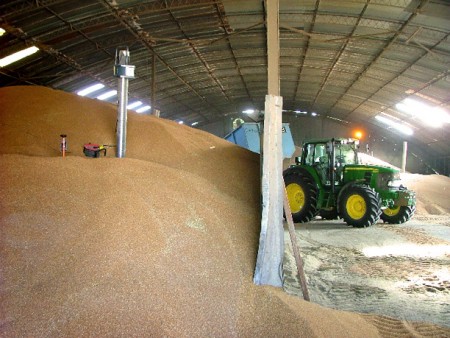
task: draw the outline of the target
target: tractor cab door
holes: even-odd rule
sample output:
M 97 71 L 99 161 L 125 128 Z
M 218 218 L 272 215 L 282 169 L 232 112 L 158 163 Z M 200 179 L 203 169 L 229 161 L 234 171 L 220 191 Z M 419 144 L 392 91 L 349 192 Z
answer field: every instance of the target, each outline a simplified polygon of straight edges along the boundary
M 343 180 L 343 173 L 345 165 L 354 164 L 358 164 L 358 158 L 354 143 L 340 142 L 336 144 L 334 153 L 335 153 L 334 169 L 336 174 L 335 176 L 337 184 L 341 184 Z
M 306 155 L 304 159 L 304 163 L 303 164 L 311 166 L 315 168 L 321 180 L 322 184 L 326 185 L 330 181 L 329 164 L 330 158 L 329 154 L 327 150 L 327 143 L 309 143 L 306 148 Z

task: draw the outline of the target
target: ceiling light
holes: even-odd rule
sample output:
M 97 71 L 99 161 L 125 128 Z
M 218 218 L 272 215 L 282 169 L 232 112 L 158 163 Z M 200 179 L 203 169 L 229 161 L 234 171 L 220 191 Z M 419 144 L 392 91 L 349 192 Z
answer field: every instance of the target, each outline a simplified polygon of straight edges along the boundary
M 131 102 L 128 106 L 127 104 L 127 109 L 131 109 L 130 110 L 142 105 L 142 102 L 140 101 L 136 101 L 132 103 Z
M 185 123 L 181 120 L 177 122 L 179 123 L 177 124 L 181 124 L 180 125 Z
M 105 100 L 116 95 L 117 95 L 117 90 L 111 90 L 107 92 L 105 92 L 105 93 L 98 96 L 97 95 L 97 99 L 101 100 Z
M 191 123 L 191 126 L 195 126 L 199 124 L 199 122 L 195 122 Z
M 334 117 L 330 116 L 326 116 L 326 118 L 340 122 L 347 124 L 349 124 L 349 121 L 344 120 Z
M 435 128 L 442 127 L 444 123 L 450 123 L 450 115 L 443 109 L 439 107 L 433 107 L 419 101 L 410 98 L 406 98 L 403 102 L 396 104 L 396 108 L 401 111 L 411 115 L 417 118 L 427 125 Z
M 406 126 L 394 121 L 379 115 L 375 116 L 375 119 L 387 125 L 388 126 L 393 128 L 407 135 L 411 135 L 413 134 L 413 130 L 410 128 Z
M 253 109 L 245 109 L 247 110 L 243 110 L 242 113 L 247 114 L 252 114 L 256 111 Z
M 311 115 L 315 117 L 315 116 L 319 115 L 315 112 L 312 112 Z
M 355 130 L 354 132 L 354 136 L 355 138 L 360 140 L 363 136 L 363 132 L 359 130 Z
M 307 114 L 307 112 L 305 111 L 297 110 L 293 111 L 297 114 Z
M 89 94 L 99 90 L 105 87 L 103 84 L 99 83 L 97 84 L 95 84 L 81 90 L 77 92 L 77 95 L 81 96 L 85 96 Z
M 4 67 L 8 65 L 24 58 L 37 52 L 40 48 L 33 46 L 12 54 L 1 59 L 0 60 L 0 67 Z
M 142 113 L 147 111 L 151 109 L 151 106 L 147 105 L 144 106 L 136 110 L 137 113 Z
M 0 36 L 3 36 L 6 32 L 3 28 L 0 28 Z

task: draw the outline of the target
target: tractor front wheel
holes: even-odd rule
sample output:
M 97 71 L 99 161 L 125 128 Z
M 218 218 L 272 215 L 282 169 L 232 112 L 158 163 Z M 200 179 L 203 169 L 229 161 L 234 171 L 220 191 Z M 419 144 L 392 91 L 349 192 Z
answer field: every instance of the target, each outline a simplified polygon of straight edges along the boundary
M 342 192 L 339 201 L 339 213 L 340 215 L 348 225 L 361 228 L 370 226 L 374 224 L 379 220 L 381 212 L 381 200 L 377 192 L 368 186 L 364 185 L 351 185 Z
M 285 175 L 284 178 L 288 200 L 294 222 L 299 223 L 308 222 L 316 216 L 317 212 L 317 204 L 318 190 L 313 180 L 310 176 L 300 172 L 292 172 Z
M 404 223 L 410 220 L 413 215 L 414 215 L 416 208 L 415 206 L 393 206 L 395 207 L 384 209 L 381 215 L 381 219 L 386 223 L 395 224 L 399 224 Z

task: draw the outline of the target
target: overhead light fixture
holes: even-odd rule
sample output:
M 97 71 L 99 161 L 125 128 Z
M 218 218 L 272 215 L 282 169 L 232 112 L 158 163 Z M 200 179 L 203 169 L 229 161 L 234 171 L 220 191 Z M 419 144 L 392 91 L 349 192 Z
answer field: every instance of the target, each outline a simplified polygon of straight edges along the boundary
M 252 114 L 256 111 L 253 109 L 245 109 L 247 110 L 243 110 L 242 113 L 247 114 Z
M 312 116 L 314 117 L 318 115 L 316 112 L 312 112 L 311 115 Z
M 81 96 L 85 96 L 89 94 L 99 90 L 105 87 L 103 84 L 99 83 L 92 85 L 77 92 L 77 95 Z
M 308 112 L 299 110 L 295 110 L 293 111 L 297 114 L 308 114 L 306 113 Z
M 107 100 L 107 99 L 112 97 L 116 95 L 117 95 L 117 90 L 111 90 L 107 92 L 105 92 L 105 93 L 98 96 L 97 95 L 97 99 L 102 100 Z
M 5 29 L 1 28 L 0 29 L 0 36 L 2 36 L 6 33 Z
M 22 59 L 35 53 L 40 49 L 36 46 L 32 46 L 32 47 L 27 48 L 0 59 L 0 67 L 4 67 L 17 61 Z
M 353 134 L 355 136 L 353 137 L 359 140 L 363 137 L 363 132 L 360 130 L 355 130 Z
M 151 106 L 150 105 L 146 105 L 136 110 L 137 113 L 142 113 L 147 111 L 151 109 Z
M 130 110 L 138 107 L 142 105 L 142 102 L 140 101 L 136 101 L 132 103 L 131 102 L 128 106 L 127 104 L 127 109 L 131 109 Z
M 390 127 L 391 127 L 407 135 L 411 135 L 413 134 L 413 130 L 410 128 L 404 125 L 399 123 L 392 120 L 379 115 L 375 116 L 375 119 Z
M 406 98 L 400 103 L 396 104 L 396 108 L 401 111 L 405 113 L 409 114 L 417 118 L 425 124 L 429 126 L 437 128 L 442 126 L 446 123 L 450 123 L 450 116 L 443 108 L 439 107 L 433 107 L 428 105 L 424 103 L 410 98 Z
M 344 120 L 334 117 L 330 116 L 326 116 L 326 118 L 340 122 L 347 124 L 349 124 L 349 121 Z
M 199 124 L 200 123 L 196 121 L 196 122 L 191 123 L 191 126 L 195 126 Z
M 179 123 L 178 124 L 182 125 L 183 124 L 185 123 L 181 120 L 177 122 Z

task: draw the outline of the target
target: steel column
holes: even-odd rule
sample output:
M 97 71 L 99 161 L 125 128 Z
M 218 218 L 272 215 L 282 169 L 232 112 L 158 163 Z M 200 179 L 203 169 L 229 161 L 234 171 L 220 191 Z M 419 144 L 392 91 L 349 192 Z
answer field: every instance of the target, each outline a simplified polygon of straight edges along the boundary
M 117 130 L 116 134 L 117 140 L 116 157 L 121 158 L 125 157 L 126 149 L 126 136 L 127 116 L 128 94 L 128 78 L 122 77 L 118 79 L 118 96 L 119 100 L 118 109 Z

